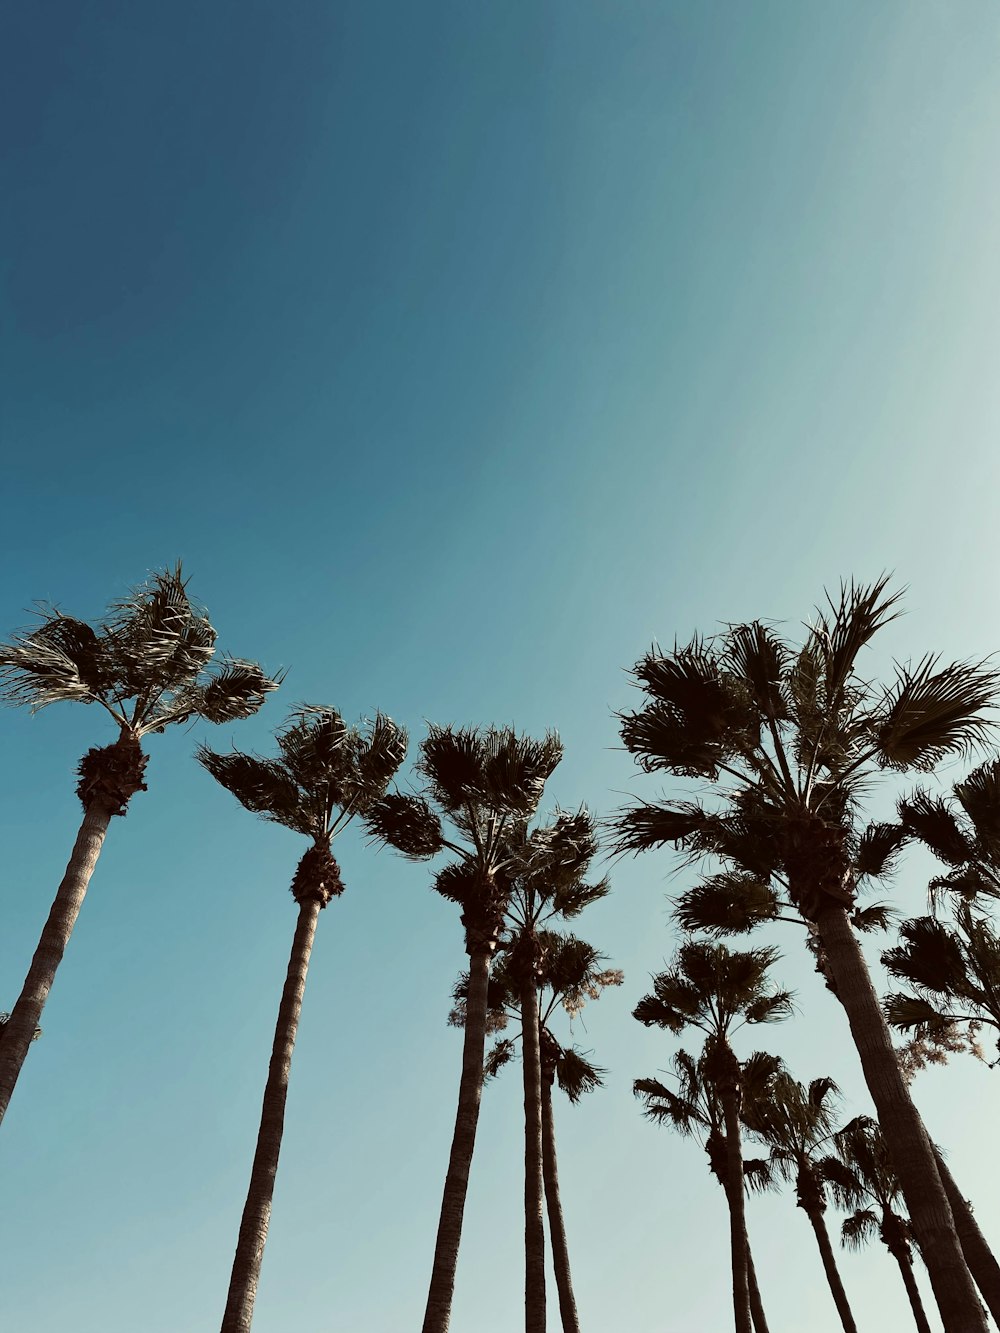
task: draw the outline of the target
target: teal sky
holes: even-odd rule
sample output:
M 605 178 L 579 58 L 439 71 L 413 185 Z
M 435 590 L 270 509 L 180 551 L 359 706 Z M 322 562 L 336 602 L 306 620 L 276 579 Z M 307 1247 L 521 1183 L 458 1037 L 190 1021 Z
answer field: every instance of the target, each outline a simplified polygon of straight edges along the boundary
M 650 644 L 754 615 L 798 622 L 839 577 L 896 570 L 909 610 L 868 661 L 872 675 L 925 650 L 979 657 L 1000 647 L 997 531 L 1000 309 L 1000 10 L 983 0 L 540 3 L 74 3 L 5 5 L 0 22 L 3 503 L 0 630 L 22 624 L 34 598 L 92 617 L 127 586 L 180 555 L 228 650 L 289 670 L 284 690 L 239 729 L 152 738 L 148 790 L 114 826 L 4 1130 L 0 1168 L 0 1322 L 13 1333 L 167 1333 L 214 1329 L 221 1317 L 293 919 L 294 836 L 252 820 L 190 760 L 196 740 L 262 747 L 293 702 L 332 703 L 351 718 L 381 707 L 421 736 L 424 720 L 558 728 L 568 748 L 550 799 L 609 812 L 629 793 L 656 793 L 619 751 L 612 711 L 631 703 L 625 669 Z M 322 916 L 301 1029 L 254 1333 L 401 1333 L 421 1314 L 457 1088 L 461 1038 L 443 1023 L 463 952 L 457 914 L 428 890 L 428 873 L 347 836 L 340 851 L 348 892 Z M 707 1333 L 728 1326 L 725 1204 L 697 1149 L 641 1121 L 630 1082 L 666 1067 L 674 1046 L 631 1021 L 630 1011 L 673 946 L 665 896 L 673 860 L 668 854 L 612 866 L 615 892 L 579 925 L 626 973 L 625 985 L 587 1012 L 576 1039 L 611 1071 L 606 1090 L 557 1113 L 568 1228 L 584 1327 L 625 1333 Z M 0 716 L 4 873 L 0 1007 L 13 1003 L 76 831 L 73 765 L 109 731 L 91 710 Z M 510 1333 L 521 1311 L 519 1093 L 513 1070 L 486 1093 L 459 1272 L 454 1333 Z M 966 1059 L 918 1081 L 917 1099 L 986 1229 L 1000 1241 L 993 1127 L 1000 1077 Z M 836 1317 L 806 1220 L 788 1197 L 751 1201 L 752 1238 L 772 1329 L 835 1331 Z M 777 975 L 798 991 L 796 1022 L 758 1035 L 804 1078 L 832 1074 L 857 1112 L 870 1109 L 841 1017 L 790 933 Z M 844 1258 L 845 1280 L 865 1327 L 903 1327 L 910 1315 L 892 1262 L 878 1251 Z M 897 900 L 920 911 L 929 867 L 912 860 L 897 877 Z

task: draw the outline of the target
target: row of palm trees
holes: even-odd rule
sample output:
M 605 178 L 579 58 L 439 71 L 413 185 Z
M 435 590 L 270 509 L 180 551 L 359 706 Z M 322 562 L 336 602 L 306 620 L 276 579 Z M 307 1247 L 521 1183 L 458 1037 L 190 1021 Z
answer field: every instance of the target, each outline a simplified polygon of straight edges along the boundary
M 620 716 L 622 740 L 642 770 L 695 784 L 691 793 L 632 804 L 610 821 L 619 854 L 672 846 L 703 872 L 673 905 L 683 946 L 636 1010 L 638 1020 L 674 1032 L 701 1030 L 703 1049 L 674 1057 L 675 1087 L 647 1078 L 635 1085 L 648 1114 L 701 1136 L 729 1205 L 736 1333 L 767 1328 L 746 1232 L 745 1191 L 794 1172 L 799 1202 L 813 1225 L 845 1330 L 854 1326 L 823 1221 L 827 1193 L 853 1212 L 847 1236 L 862 1240 L 874 1226 L 905 1260 L 912 1240 L 923 1257 L 946 1333 L 986 1330 L 980 1295 L 1000 1320 L 1000 1268 L 926 1132 L 906 1081 L 913 1066 L 963 1044 L 962 1032 L 993 1021 L 1000 948 L 985 909 L 1000 883 L 1000 762 L 984 765 L 945 799 L 921 789 L 901 802 L 896 822 L 869 821 L 864 810 L 882 784 L 910 771 L 922 773 L 988 739 L 1000 678 L 984 663 L 900 665 L 886 687 L 861 674 L 859 655 L 899 609 L 882 578 L 869 586 L 845 585 L 797 643 L 758 621 L 644 656 L 633 671 L 643 704 Z M 447 1333 L 483 1085 L 517 1055 L 524 1089 L 525 1333 L 546 1329 L 545 1228 L 548 1223 L 563 1329 L 578 1330 L 556 1161 L 552 1090 L 557 1082 L 573 1101 L 602 1082 L 602 1071 L 562 1038 L 555 1020 L 622 980 L 593 946 L 560 928 L 609 891 L 591 869 L 600 851 L 599 824 L 585 808 L 538 817 L 546 784 L 563 756 L 558 737 L 526 738 L 510 728 L 429 727 L 407 791 L 394 786 L 408 749 L 406 731 L 383 715 L 353 728 L 332 707 L 298 707 L 278 732 L 274 757 L 198 748 L 198 761 L 250 811 L 299 833 L 307 843 L 290 883 L 297 912 L 222 1330 L 250 1330 L 280 1152 L 291 1061 L 319 913 L 345 889 L 332 841 L 357 819 L 370 840 L 433 866 L 432 887 L 459 909 L 467 964 L 455 988 L 453 1022 L 464 1030 L 455 1124 L 441 1204 L 422 1333 Z M 110 825 L 144 787 L 145 738 L 192 718 L 220 724 L 252 716 L 281 681 L 247 659 L 215 658 L 216 630 L 190 598 L 180 567 L 159 573 L 112 608 L 96 627 L 44 607 L 37 624 L 0 647 L 0 686 L 7 701 L 37 708 L 60 700 L 95 703 L 112 717 L 119 736 L 80 761 L 82 825 L 19 997 L 0 1033 L 0 1121 L 9 1103 Z M 783 1018 L 791 1001 L 769 978 L 773 949 L 732 952 L 717 941 L 778 922 L 793 924 L 844 1011 L 879 1119 L 832 1130 L 827 1081 L 802 1088 L 773 1056 L 737 1058 L 730 1041 L 738 1026 Z M 926 843 L 948 867 L 933 889 L 955 912 L 907 923 L 884 961 L 906 987 L 880 1005 L 858 935 L 887 926 L 890 909 L 860 896 L 889 873 L 914 838 Z M 857 1183 L 881 1152 L 894 1188 L 891 1225 Z M 809 1114 L 834 1166 L 813 1172 Z M 768 1159 L 743 1163 L 744 1131 L 768 1146 Z M 890 1021 L 912 1038 L 902 1059 L 894 1048 Z

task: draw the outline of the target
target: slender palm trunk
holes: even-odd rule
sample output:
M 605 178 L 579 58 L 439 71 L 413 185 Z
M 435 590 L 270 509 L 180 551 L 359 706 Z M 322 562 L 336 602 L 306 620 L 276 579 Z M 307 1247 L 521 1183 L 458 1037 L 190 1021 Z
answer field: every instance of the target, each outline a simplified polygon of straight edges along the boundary
M 524 1156 L 525 1264 L 525 1333 L 546 1333 L 545 1246 L 543 1215 L 543 1134 L 538 992 L 533 969 L 526 968 L 520 998 L 522 1029 L 522 1058 L 525 1140 Z
M 482 1092 L 488 984 L 491 953 L 489 947 L 480 947 L 471 954 L 461 1077 L 456 1119 L 438 1226 L 430 1286 L 421 1333 L 448 1333 L 462 1226 Z
M 995 1323 L 1000 1327 L 1000 1266 L 980 1228 L 971 1205 L 959 1189 L 940 1153 L 934 1147 L 934 1155 L 939 1175 L 950 1205 L 966 1262 Z
M 92 801 L 86 809 L 71 855 L 42 932 L 20 995 L 11 1012 L 0 1047 L 0 1123 L 4 1117 L 51 988 L 80 911 L 110 823 L 111 811 L 103 801 Z
M 857 1328 L 839 1272 L 826 1225 L 823 1210 L 808 1208 L 806 1212 L 817 1240 L 829 1286 L 845 1333 L 857 1333 Z
M 291 1062 L 303 1000 L 308 967 L 321 903 L 316 898 L 308 898 L 300 904 L 285 983 L 279 1007 L 248 1194 L 242 1216 L 227 1302 L 221 1328 L 223 1333 L 249 1333 L 267 1235 L 282 1138 Z
M 892 1042 L 861 950 L 843 905 L 832 902 L 818 913 L 817 924 L 838 996 L 846 1011 L 867 1084 L 876 1107 L 882 1130 L 892 1147 L 893 1158 L 914 1230 L 921 1247 L 946 1333 L 986 1333 L 988 1325 L 958 1241 L 954 1220 L 936 1167 L 928 1137 L 900 1073 Z
M 542 1163 L 551 1247 L 563 1333 L 581 1333 L 572 1282 L 568 1248 L 559 1185 L 552 1098 L 552 1076 L 543 1076 L 542 1087 Z
M 748 1240 L 747 1253 L 748 1281 L 751 1313 L 754 1333 L 769 1333 L 769 1331 L 757 1281 L 756 1273 L 751 1249 Z
M 922 1302 L 913 1269 L 913 1264 L 909 1256 L 899 1252 L 894 1252 L 893 1256 L 897 1261 L 910 1304 L 914 1319 L 919 1333 L 932 1333 Z
M 745 1197 L 739 1113 L 739 1094 L 735 1085 L 719 1088 L 725 1119 L 729 1201 L 733 1299 L 736 1333 L 753 1333 L 750 1306 L 748 1263 L 749 1246 L 745 1218 Z

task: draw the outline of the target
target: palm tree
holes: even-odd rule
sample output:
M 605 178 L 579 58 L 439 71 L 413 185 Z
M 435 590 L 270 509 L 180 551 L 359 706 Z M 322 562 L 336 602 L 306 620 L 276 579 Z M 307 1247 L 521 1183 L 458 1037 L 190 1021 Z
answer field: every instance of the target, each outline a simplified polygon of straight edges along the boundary
M 2 1041 L 10 1015 L 8 1012 L 0 1012 L 0 1041 Z M 36 1027 L 35 1031 L 32 1037 L 32 1041 L 36 1040 L 42 1036 L 42 1028 Z
M 562 757 L 562 745 L 553 732 L 540 740 L 519 736 L 510 728 L 461 728 L 430 726 L 416 770 L 425 783 L 421 794 L 391 793 L 365 815 L 371 836 L 392 846 L 411 859 L 426 860 L 447 848 L 455 858 L 435 875 L 434 889 L 460 907 L 469 964 L 469 984 L 457 1113 L 443 1195 L 422 1333 L 448 1333 L 462 1227 L 482 1091 L 490 966 L 501 937 L 512 884 L 511 846 L 516 846 L 541 800 L 545 783 Z
M 140 742 L 148 735 L 197 718 L 219 724 L 254 715 L 278 683 L 253 662 L 227 657 L 212 674 L 207 669 L 215 653 L 216 632 L 205 613 L 192 603 L 179 565 L 157 574 L 116 603 L 96 627 L 46 606 L 40 610 L 40 623 L 0 646 L 0 699 L 36 710 L 60 701 L 97 704 L 109 714 L 120 733 L 113 743 L 89 750 L 79 763 L 77 793 L 85 814 L 63 878 L 59 886 L 20 995 L 11 1012 L 0 1051 L 0 1122 L 3 1118 L 80 911 L 112 817 L 125 815 L 132 795 L 146 789 L 144 775 L 147 759 Z
M 543 1082 L 539 985 L 543 978 L 543 948 L 539 936 L 543 924 L 557 915 L 571 917 L 608 892 L 606 880 L 589 885 L 584 879 L 599 848 L 594 821 L 584 808 L 575 813 L 558 811 L 553 820 L 528 832 L 521 826 L 516 829 L 508 847 L 506 967 L 510 982 L 516 986 L 520 1015 L 525 1126 L 525 1293 L 526 1333 L 545 1333 L 544 1158 Z
M 710 805 L 691 800 L 638 804 L 619 815 L 618 848 L 636 852 L 671 843 L 692 858 L 715 857 L 723 866 L 701 908 L 726 909 L 727 929 L 738 916 L 743 931 L 786 915 L 786 906 L 808 925 L 812 947 L 828 981 L 843 1006 L 883 1128 L 893 1144 L 902 1187 L 948 1333 L 986 1328 L 923 1124 L 907 1089 L 857 935 L 859 864 L 868 850 L 893 856 L 906 834 L 893 825 L 875 825 L 863 835 L 859 817 L 862 798 L 883 771 L 931 770 L 944 757 L 965 752 L 989 734 L 984 712 L 997 697 L 998 677 L 982 665 L 957 663 L 942 667 L 930 656 L 914 666 L 898 666 L 894 683 L 880 688 L 858 674 L 860 650 L 896 615 L 898 595 L 887 594 L 884 577 L 869 587 L 845 586 L 798 646 L 759 622 L 731 627 L 714 639 L 645 655 L 634 672 L 648 699 L 640 710 L 622 715 L 623 740 L 645 772 L 669 772 L 715 784 L 717 800 Z
M 576 1047 L 564 1047 L 553 1033 L 551 1023 L 559 1008 L 574 1018 L 588 1000 L 598 999 L 605 986 L 622 984 L 623 972 L 602 966 L 608 960 L 586 942 L 574 936 L 536 927 L 536 1002 L 541 1091 L 541 1167 L 563 1333 L 580 1333 L 559 1184 L 552 1092 L 555 1082 L 575 1105 L 585 1093 L 602 1086 L 605 1071 L 592 1064 Z M 499 957 L 490 977 L 488 1031 L 501 1033 L 511 1021 L 518 1023 L 522 1052 L 531 1051 L 530 1033 L 526 1031 L 522 965 L 516 959 L 516 943 Z M 516 1054 L 516 1038 L 499 1037 L 484 1060 L 486 1079 L 493 1078 Z M 568 892 L 558 896 L 564 915 L 574 916 L 601 886 L 579 885 L 571 900 Z M 454 991 L 456 1004 L 449 1018 L 454 1025 L 464 1027 L 468 977 L 463 973 Z M 526 1111 L 526 1131 L 534 1123 Z M 526 1163 L 526 1180 L 532 1164 Z
M 845 1333 L 857 1333 L 857 1328 L 838 1269 L 825 1222 L 826 1202 L 823 1161 L 835 1133 L 834 1100 L 838 1091 L 832 1080 L 825 1078 L 813 1080 L 807 1087 L 793 1078 L 783 1067 L 779 1067 L 754 1095 L 745 1097 L 742 1110 L 743 1124 L 770 1150 L 767 1160 L 747 1162 L 745 1168 L 748 1181 L 760 1187 L 768 1187 L 778 1178 L 795 1184 L 798 1205 L 808 1217 L 817 1241 L 827 1278 Z
M 912 1245 L 913 1236 L 908 1220 L 899 1209 L 901 1188 L 885 1139 L 876 1121 L 861 1115 L 844 1127 L 835 1137 L 838 1160 L 827 1162 L 827 1176 L 836 1199 L 842 1208 L 853 1210 L 842 1226 L 843 1243 L 848 1247 L 859 1248 L 877 1234 L 898 1264 L 919 1333 L 931 1333 L 913 1272 Z
M 668 969 L 653 977 L 653 993 L 642 998 L 633 1013 L 645 1026 L 657 1026 L 677 1035 L 692 1027 L 701 1031 L 706 1037 L 700 1075 L 713 1083 L 721 1102 L 727 1158 L 728 1199 L 730 1204 L 733 1293 L 736 1333 L 750 1333 L 751 1324 L 740 1122 L 742 1070 L 730 1042 L 733 1033 L 746 1024 L 780 1021 L 791 1013 L 791 994 L 776 989 L 768 978 L 768 970 L 780 955 L 772 948 L 735 952 L 718 943 L 692 941 L 681 945 Z
M 703 1058 L 697 1059 L 681 1049 L 673 1058 L 672 1063 L 676 1084 L 673 1090 L 657 1079 L 640 1079 L 635 1081 L 633 1091 L 643 1102 L 643 1114 L 654 1123 L 669 1125 L 685 1137 L 691 1137 L 700 1143 L 707 1155 L 709 1170 L 724 1190 L 729 1208 L 731 1230 L 734 1224 L 734 1200 L 728 1167 L 729 1157 L 722 1104 L 716 1084 L 706 1075 Z M 758 1051 L 741 1064 L 741 1083 L 744 1091 L 769 1078 L 775 1065 L 774 1057 Z M 748 1236 L 746 1250 L 751 1315 L 755 1333 L 769 1333 L 757 1282 Z
M 290 1067 L 319 912 L 345 888 L 330 846 L 334 838 L 382 797 L 406 756 L 407 733 L 381 713 L 363 729 L 348 727 L 335 708 L 303 707 L 294 712 L 277 736 L 279 758 L 268 759 L 235 751 L 221 755 L 201 746 L 197 757 L 208 772 L 249 810 L 310 840 L 292 878 L 291 892 L 298 908 L 286 979 L 280 1001 L 250 1183 L 241 1222 L 221 1333 L 249 1333 L 270 1217 L 283 1131 Z

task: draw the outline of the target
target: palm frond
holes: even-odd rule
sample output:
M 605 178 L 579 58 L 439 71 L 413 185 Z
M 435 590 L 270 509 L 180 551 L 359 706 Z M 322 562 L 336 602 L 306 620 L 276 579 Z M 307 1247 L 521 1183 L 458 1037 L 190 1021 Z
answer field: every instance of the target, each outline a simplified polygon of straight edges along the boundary
M 99 701 L 115 680 L 104 639 L 85 622 L 63 615 L 56 610 L 42 608 L 42 625 L 27 630 L 16 632 L 9 643 L 0 644 L 0 700 L 15 705 L 27 705 L 33 712 L 56 702 L 71 701 L 88 703 Z
M 883 575 L 871 584 L 841 583 L 837 601 L 827 594 L 827 610 L 819 610 L 809 638 L 821 650 L 823 665 L 823 682 L 828 701 L 838 708 L 839 699 L 854 673 L 858 655 L 879 630 L 899 615 L 899 603 L 905 590 L 886 593 L 890 575 Z
M 919 788 L 910 797 L 899 800 L 898 809 L 900 820 L 911 835 L 925 844 L 939 859 L 952 866 L 959 866 L 971 860 L 974 854 L 973 844 L 963 831 L 946 801 Z
M 858 908 L 853 911 L 850 916 L 851 923 L 855 929 L 863 933 L 888 930 L 899 914 L 886 903 L 874 903 L 865 908 Z
M 248 810 L 270 821 L 281 824 L 307 836 L 316 836 L 320 831 L 316 815 L 287 771 L 280 763 L 237 751 L 220 755 L 201 744 L 196 751 L 196 760 Z
M 909 830 L 902 823 L 872 822 L 865 827 L 859 840 L 855 856 L 855 868 L 859 877 L 878 878 L 891 873 L 894 869 L 910 835 Z
M 615 818 L 611 826 L 615 834 L 614 850 L 620 854 L 638 853 L 669 844 L 680 850 L 688 849 L 717 822 L 717 818 L 696 802 L 676 802 L 669 805 L 650 802 L 642 802 L 621 810 Z
M 715 937 L 748 933 L 764 923 L 775 920 L 779 914 L 778 896 L 771 886 L 750 873 L 734 870 L 706 878 L 676 899 L 674 917 L 682 929 L 689 932 L 700 931 Z
M 871 1209 L 859 1209 L 843 1221 L 841 1231 L 842 1244 L 849 1249 L 858 1250 L 879 1234 L 880 1222 L 878 1215 Z
M 426 860 L 440 853 L 444 848 L 444 836 L 441 822 L 424 797 L 397 792 L 388 794 L 364 811 L 363 823 L 371 839 L 387 844 L 411 860 Z
M 143 730 L 155 730 L 163 718 L 173 716 L 178 703 L 191 702 L 191 711 L 210 723 L 221 724 L 253 716 L 262 707 L 267 695 L 278 688 L 282 677 L 269 677 L 257 663 L 227 656 L 206 683 L 160 706 L 150 717 Z
M 954 787 L 955 798 L 968 817 L 974 833 L 974 839 L 980 853 L 993 864 L 1000 863 L 1000 759 L 995 759 L 980 766 Z
M 953 663 L 938 670 L 936 657 L 927 656 L 913 668 L 897 666 L 897 681 L 886 693 L 876 713 L 874 734 L 879 748 L 878 759 L 886 767 L 901 770 L 912 769 L 930 771 L 942 759 L 953 754 L 964 754 L 989 739 L 994 733 L 994 725 L 983 713 L 995 703 L 1000 683 L 998 672 L 982 663 Z
M 556 1063 L 556 1077 L 559 1086 L 573 1104 L 578 1103 L 582 1096 L 604 1085 L 604 1078 L 607 1071 L 595 1065 L 587 1059 L 585 1054 L 576 1048 L 562 1048 Z

